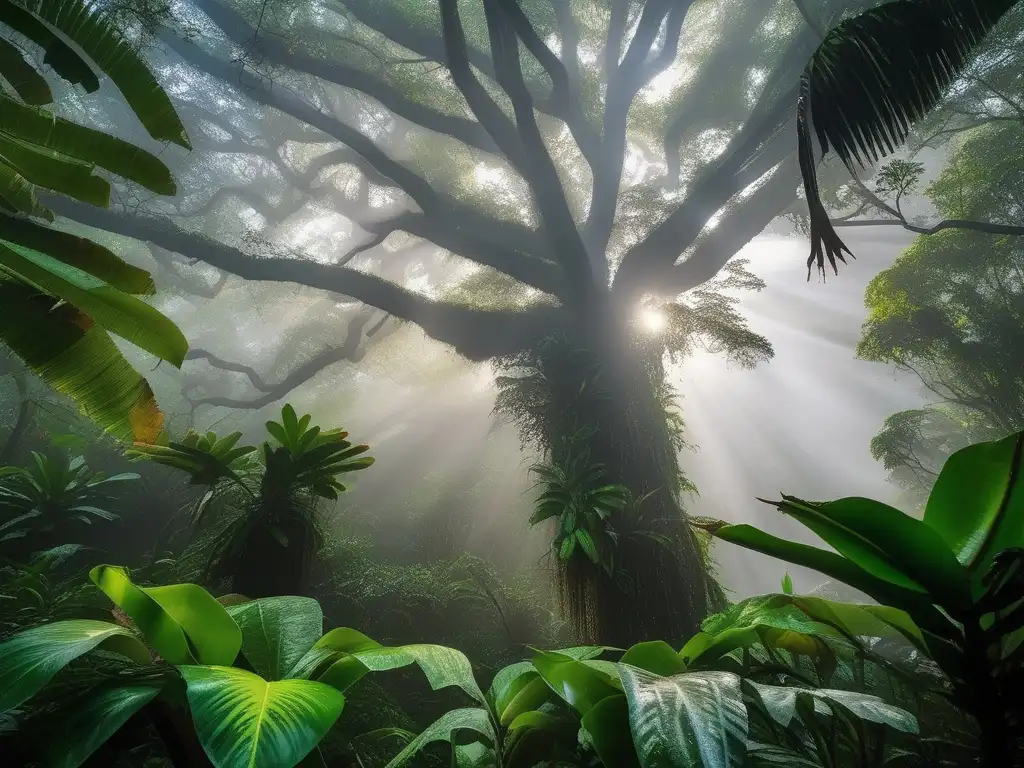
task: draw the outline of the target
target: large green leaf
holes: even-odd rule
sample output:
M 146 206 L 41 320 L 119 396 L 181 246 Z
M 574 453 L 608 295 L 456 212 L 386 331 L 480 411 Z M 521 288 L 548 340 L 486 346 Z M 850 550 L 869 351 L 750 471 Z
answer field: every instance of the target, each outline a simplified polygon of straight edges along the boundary
M 650 641 L 632 646 L 620 659 L 620 663 L 631 665 L 652 673 L 664 676 L 669 676 L 681 673 L 685 670 L 686 665 L 678 654 L 665 641 Z
M 314 749 L 340 716 L 344 703 L 344 696 L 332 687 L 309 680 L 268 681 L 250 672 L 236 668 L 186 665 L 179 668 L 187 686 L 187 697 L 198 737 L 215 768 L 292 768 Z
M 242 652 L 255 671 L 267 679 L 276 680 L 286 677 L 299 661 L 321 637 L 323 628 L 323 613 L 319 604 L 314 598 L 286 596 L 260 599 L 228 607 L 227 611 L 241 629 L 242 641 Z
M 137 712 L 156 697 L 162 690 L 162 685 L 149 684 L 145 685 L 111 687 L 90 692 L 79 700 L 66 718 L 62 719 L 61 726 L 48 742 L 49 765 L 53 768 L 77 768 L 128 721 Z
M 669 677 L 662 677 L 628 665 L 620 665 L 620 675 L 628 702 L 631 728 L 635 746 L 642 768 L 732 768 L 743 763 L 748 726 L 746 709 L 742 697 L 741 680 L 737 675 L 723 672 L 691 672 Z
M 183 628 L 160 603 L 145 590 L 133 584 L 124 568 L 100 564 L 90 571 L 90 578 L 136 625 L 156 652 L 169 663 L 175 665 L 196 663 Z
M 36 374 L 51 387 L 72 399 L 87 417 L 116 437 L 141 443 L 154 443 L 162 433 L 164 420 L 149 384 L 126 360 L 106 332 L 95 326 L 89 317 L 70 305 L 57 305 L 55 299 L 41 294 L 26 284 L 0 279 L 0 303 L 5 309 L 0 315 L 0 339 Z
M 930 592 L 941 603 L 966 605 L 970 600 L 967 574 L 941 536 L 925 524 L 885 504 L 866 498 L 853 497 L 825 503 L 810 503 L 791 497 L 783 497 L 783 501 L 772 504 L 784 513 L 793 517 L 815 532 L 838 552 L 876 577 L 908 589 Z
M 633 745 L 630 723 L 630 711 L 626 695 L 619 694 L 602 699 L 582 717 L 581 724 L 589 735 L 591 743 L 604 766 L 614 766 L 618 768 L 639 768 L 640 763 Z
M 99 87 L 98 79 L 88 64 L 47 26 L 25 9 L 11 0 L 0 0 L 0 21 L 18 32 L 46 51 L 44 63 L 52 67 L 55 72 L 66 80 L 74 84 L 80 84 L 89 92 L 96 91 Z
M 71 39 L 109 76 L 152 137 L 158 140 L 173 142 L 187 149 L 191 148 L 185 129 L 169 98 L 133 47 L 107 19 L 102 10 L 84 0 L 27 0 L 28 8 Z
M 389 762 L 386 768 L 398 768 L 406 763 L 430 743 L 438 741 L 454 741 L 460 731 L 468 731 L 486 740 L 486 744 L 494 744 L 495 736 L 489 713 L 485 709 L 477 708 L 464 708 L 449 711 L 429 726 L 406 746 L 398 755 Z
M 128 629 L 108 622 L 80 619 L 40 625 L 21 632 L 0 643 L 0 713 L 16 707 L 39 691 L 66 665 L 80 656 L 98 647 L 123 655 L 139 663 L 148 663 L 150 659 L 149 651 Z
M 235 661 L 243 641 L 243 635 L 235 621 L 229 613 L 209 592 L 196 584 L 176 584 L 163 586 L 143 588 L 144 592 L 158 603 L 183 630 L 198 661 L 202 664 L 228 666 Z
M 746 524 L 735 525 L 716 523 L 705 528 L 715 537 L 780 559 L 786 562 L 811 568 L 856 588 L 881 602 L 902 607 L 930 604 L 926 593 L 920 589 L 905 588 L 874 576 L 853 562 L 835 553 L 779 538 Z
M 828 714 L 833 704 L 862 720 L 885 725 L 904 732 L 918 733 L 917 720 L 911 713 L 887 703 L 879 697 L 854 691 L 789 687 L 760 684 L 749 680 L 744 683 L 756 692 L 766 711 L 774 720 L 784 727 L 788 727 L 798 711 L 797 702 L 800 697 L 812 699 L 815 712 Z
M 54 220 L 54 214 L 40 202 L 36 194 L 36 188 L 16 169 L 0 159 L 0 208 L 6 211 L 40 217 L 50 221 Z
M 128 180 L 133 181 L 158 194 L 174 195 L 177 187 L 170 171 L 159 158 L 143 149 L 116 137 L 54 115 L 47 110 L 23 104 L 0 94 L 0 132 L 19 139 L 99 167 Z
M 975 444 L 954 453 L 944 465 L 929 497 L 923 522 L 936 531 L 948 544 L 971 573 L 975 596 L 982 592 L 981 580 L 995 556 L 1005 548 L 1024 546 L 1024 431 L 998 441 Z
M 34 67 L 26 61 L 20 50 L 7 40 L 0 38 L 0 74 L 11 86 L 24 102 L 37 106 L 47 104 L 52 101 L 52 94 L 44 77 L 38 73 Z M 0 19 L 3 15 L 3 10 L 0 10 Z
M 533 664 L 548 686 L 561 698 L 581 715 L 585 715 L 603 699 L 621 692 L 617 678 L 591 666 L 584 661 L 577 660 L 558 652 L 536 651 L 533 657 Z
M 324 635 L 311 649 L 311 654 L 328 652 L 338 654 L 339 659 L 318 679 L 344 690 L 368 671 L 378 672 L 396 669 L 414 664 L 418 665 L 434 691 L 451 686 L 458 686 L 477 702 L 486 705 L 487 700 L 475 680 L 470 662 L 460 651 L 444 646 L 424 644 L 415 644 L 397 647 L 384 647 L 362 634 L 346 628 L 339 628 Z
M 66 157 L 52 150 L 0 132 L 0 159 L 15 169 L 28 181 L 34 185 L 55 191 L 103 208 L 109 204 L 110 192 L 109 182 L 93 173 L 94 166 L 76 159 Z
M 147 271 L 129 264 L 108 249 L 88 239 L 38 224 L 28 219 L 11 217 L 0 213 L 0 240 L 46 253 L 63 262 L 89 273 L 119 290 L 132 294 L 152 295 L 156 292 L 152 277 Z
M 0 245 L 0 265 L 52 295 L 62 299 L 88 315 L 107 330 L 177 367 L 181 365 L 188 348 L 186 339 L 174 323 L 155 309 L 137 298 L 117 290 L 89 273 L 35 250 L 13 245 L 8 246 Z

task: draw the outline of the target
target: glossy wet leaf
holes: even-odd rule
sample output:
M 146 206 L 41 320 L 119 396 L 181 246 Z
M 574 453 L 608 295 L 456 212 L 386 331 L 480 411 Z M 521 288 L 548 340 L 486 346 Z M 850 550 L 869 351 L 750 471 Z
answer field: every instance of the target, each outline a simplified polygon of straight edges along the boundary
M 790 687 L 766 685 L 746 680 L 747 685 L 756 691 L 767 713 L 783 727 L 789 727 L 792 720 L 798 713 L 798 700 L 802 697 L 812 701 L 815 713 L 831 714 L 831 705 L 837 705 L 861 720 L 885 725 L 904 732 L 918 733 L 917 720 L 911 713 L 887 703 L 879 697 L 855 691 Z
M 99 648 L 121 654 L 140 664 L 150 663 L 150 652 L 128 629 L 112 623 L 85 619 L 77 619 L 40 625 L 18 633 L 0 643 L 0 713 L 16 707 L 37 693 L 67 664 L 93 649 Z
M 344 703 L 344 696 L 332 687 L 309 680 L 268 681 L 250 672 L 236 668 L 186 665 L 179 668 L 186 683 L 189 706 L 200 742 L 215 768 L 292 768 L 316 747 L 340 716 Z
M 144 592 L 158 603 L 182 629 L 195 652 L 198 661 L 204 664 L 228 666 L 234 663 L 242 643 L 242 634 L 229 612 L 206 590 L 194 584 L 176 584 L 163 586 L 142 588 Z
M 318 602 L 314 598 L 287 596 L 258 599 L 229 607 L 227 611 L 242 631 L 242 652 L 255 671 L 270 681 L 285 678 L 295 665 L 321 637 L 323 626 L 323 613 Z
M 616 686 L 617 680 L 609 678 L 608 674 L 588 666 L 583 662 L 560 653 L 539 651 L 534 654 L 533 663 L 538 672 L 554 693 L 560 697 L 581 715 L 585 715 L 599 702 L 606 697 L 620 693 L 620 689 Z
M 595 751 L 605 766 L 615 766 L 619 768 L 628 768 L 639 767 L 640 763 L 634 748 L 630 728 L 630 714 L 628 701 L 625 695 L 620 694 L 603 699 L 583 716 L 581 724 L 588 734 Z
M 960 562 L 969 568 L 975 597 L 982 593 L 981 578 L 1000 550 L 1024 545 L 1024 431 L 998 441 L 975 444 L 954 453 L 944 465 L 929 497 L 923 522 L 936 531 L 954 551 Z
M 620 673 L 629 707 L 630 722 L 635 746 L 642 768 L 734 768 L 743 764 L 748 727 L 747 715 L 738 675 L 722 672 L 691 672 L 665 678 L 627 665 L 620 665 Z

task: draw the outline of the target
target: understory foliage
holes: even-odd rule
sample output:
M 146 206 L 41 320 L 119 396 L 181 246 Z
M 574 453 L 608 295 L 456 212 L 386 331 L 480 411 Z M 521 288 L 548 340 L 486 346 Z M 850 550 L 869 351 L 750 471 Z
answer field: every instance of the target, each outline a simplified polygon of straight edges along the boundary
M 282 407 L 280 422 L 266 421 L 266 429 L 271 439 L 257 446 L 237 446 L 241 432 L 220 439 L 215 433 L 186 435 L 181 442 L 137 447 L 129 453 L 188 473 L 191 484 L 207 488 L 204 496 L 190 512 L 198 546 L 184 557 L 205 559 L 204 582 L 230 585 L 233 590 L 255 597 L 300 593 L 307 589 L 311 569 L 323 543 L 323 533 L 318 518 L 318 504 L 323 500 L 335 501 L 347 488 L 336 478 L 340 475 L 363 470 L 373 465 L 373 458 L 362 456 L 370 446 L 352 444 L 342 429 L 326 430 L 311 424 L 311 414 L 298 417 L 292 405 Z
M 101 169 L 156 194 L 173 195 L 177 189 L 169 168 L 152 153 L 109 133 L 60 116 L 76 99 L 76 85 L 91 94 L 101 87 L 96 68 L 117 88 L 134 122 L 139 121 L 150 139 L 190 148 L 188 136 L 166 93 L 102 5 L 76 0 L 30 0 L 23 3 L 5 2 L 0 17 L 0 82 L 10 87 L 0 90 L 0 300 L 6 310 L 0 316 L 0 341 L 50 386 L 74 400 L 85 415 L 120 437 L 143 442 L 155 442 L 163 428 L 163 417 L 148 383 L 126 360 L 109 335 L 115 334 L 162 360 L 180 367 L 189 346 L 181 332 L 169 319 L 137 297 L 156 293 L 152 277 L 101 245 L 52 226 L 56 216 L 46 200 L 50 191 L 90 206 L 107 206 L 111 200 L 112 183 L 95 171 Z M 55 96 L 43 71 L 62 80 Z M 44 108 L 58 101 L 53 112 Z
M 778 539 L 752 526 L 712 522 L 705 526 L 715 537 L 816 570 L 848 584 L 879 601 L 890 615 L 886 620 L 945 675 L 944 686 L 951 701 L 975 718 L 976 744 L 983 766 L 1018 765 L 1024 758 L 1021 726 L 1024 715 L 1018 697 L 1024 664 L 1024 431 L 998 441 L 979 443 L 957 451 L 946 462 L 927 501 L 922 520 L 877 501 L 857 497 L 822 503 L 785 496 L 773 505 L 820 536 L 835 552 Z

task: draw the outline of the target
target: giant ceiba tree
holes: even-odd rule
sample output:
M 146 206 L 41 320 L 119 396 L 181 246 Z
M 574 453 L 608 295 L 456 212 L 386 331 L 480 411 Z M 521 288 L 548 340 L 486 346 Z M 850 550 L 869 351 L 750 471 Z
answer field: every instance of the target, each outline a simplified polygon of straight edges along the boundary
M 193 0 L 175 7 L 176 23 L 159 34 L 167 53 L 162 67 L 194 135 L 196 150 L 179 171 L 183 193 L 170 206 L 126 194 L 124 206 L 104 211 L 65 200 L 52 200 L 53 209 L 84 224 L 147 242 L 155 259 L 202 293 L 216 294 L 225 282 L 197 285 L 191 266 L 199 262 L 241 279 L 299 285 L 288 314 L 311 317 L 305 344 L 344 332 L 344 340 L 314 349 L 296 369 L 274 382 L 211 349 L 191 352 L 212 365 L 246 374 L 267 403 L 335 361 L 360 359 L 367 339 L 401 319 L 474 361 L 497 360 L 523 385 L 517 393 L 541 447 L 552 448 L 563 430 L 590 426 L 587 451 L 609 482 L 625 484 L 643 510 L 642 522 L 620 554 L 631 588 L 607 590 L 595 639 L 618 644 L 643 637 L 679 637 L 696 629 L 713 593 L 679 502 L 678 424 L 665 414 L 664 358 L 702 343 L 748 365 L 771 356 L 768 342 L 747 329 L 725 289 L 759 289 L 762 284 L 732 257 L 799 196 L 796 114 L 802 70 L 837 19 L 876 4 L 872 1 L 702 0 Z M 636 325 L 640 309 L 655 313 L 650 334 Z M 804 175 L 815 165 L 804 141 Z

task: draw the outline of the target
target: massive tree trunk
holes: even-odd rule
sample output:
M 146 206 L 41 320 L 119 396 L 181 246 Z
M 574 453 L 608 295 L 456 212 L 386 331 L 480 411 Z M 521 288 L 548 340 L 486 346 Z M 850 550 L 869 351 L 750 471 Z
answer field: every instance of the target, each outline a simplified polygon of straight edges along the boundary
M 582 552 L 576 552 L 567 563 L 559 562 L 558 584 L 563 612 L 576 642 L 625 646 L 644 640 L 683 641 L 698 630 L 703 617 L 720 606 L 721 591 L 709 575 L 706 558 L 688 524 L 681 499 L 684 482 L 668 417 L 657 389 L 661 374 L 661 360 L 651 360 L 630 337 L 630 324 L 616 312 L 608 309 L 586 314 L 574 328 L 519 365 L 519 373 L 533 373 L 544 390 L 534 402 L 534 424 L 543 423 L 541 434 L 527 424 L 524 438 L 538 440 L 554 464 L 565 460 L 566 436 L 582 429 L 590 463 L 600 464 L 605 472 L 598 484 L 622 484 L 636 502 L 608 520 L 618 537 L 612 553 L 613 571 L 589 561 Z M 520 397 L 510 408 L 507 401 L 498 408 L 505 413 L 532 407 Z

